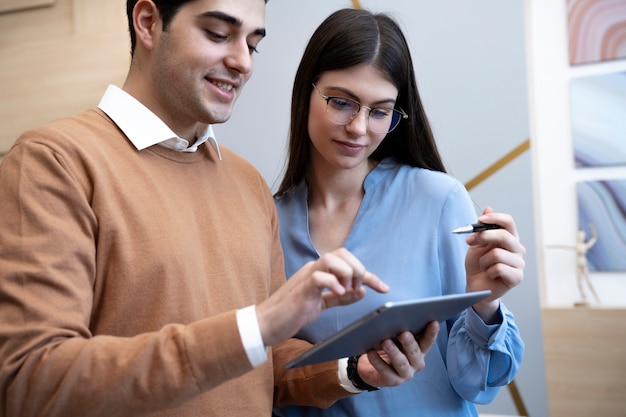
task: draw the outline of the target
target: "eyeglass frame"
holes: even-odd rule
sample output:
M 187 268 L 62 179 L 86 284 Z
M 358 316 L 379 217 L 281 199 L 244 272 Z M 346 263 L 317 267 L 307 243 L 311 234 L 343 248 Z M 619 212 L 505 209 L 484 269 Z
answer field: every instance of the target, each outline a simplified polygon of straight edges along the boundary
M 351 101 L 357 105 L 357 111 L 353 113 L 351 117 L 344 123 L 339 123 L 329 118 L 330 121 L 335 124 L 344 126 L 353 121 L 362 109 L 370 110 L 367 116 L 367 125 L 368 129 L 377 134 L 387 134 L 394 130 L 399 125 L 402 120 L 406 120 L 409 117 L 403 109 L 399 108 L 372 107 L 366 106 L 351 98 L 340 96 L 328 96 L 323 94 L 313 82 L 312 85 L 321 98 L 323 98 L 326 102 L 326 112 L 328 116 L 328 106 L 331 99 L 342 99 Z M 385 132 L 376 132 L 371 130 L 369 121 L 372 111 L 377 108 L 388 109 L 392 110 L 392 112 L 397 112 L 400 116 L 394 126 L 390 128 Z

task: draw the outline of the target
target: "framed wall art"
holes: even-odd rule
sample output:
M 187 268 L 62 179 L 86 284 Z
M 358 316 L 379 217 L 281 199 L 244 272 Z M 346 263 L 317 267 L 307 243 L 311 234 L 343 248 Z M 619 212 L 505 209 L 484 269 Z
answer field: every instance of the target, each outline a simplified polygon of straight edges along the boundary
M 626 72 L 618 72 L 572 79 L 570 83 L 571 123 L 575 162 L 576 167 L 596 167 L 626 165 Z
M 617 180 L 585 181 L 577 183 L 579 224 L 579 229 L 585 232 L 587 241 L 595 236 L 597 240 L 587 251 L 587 262 L 590 271 L 626 271 L 626 178 Z
M 567 4 L 567 17 L 570 63 L 574 65 L 626 58 L 626 1 L 622 0 L 565 0 Z

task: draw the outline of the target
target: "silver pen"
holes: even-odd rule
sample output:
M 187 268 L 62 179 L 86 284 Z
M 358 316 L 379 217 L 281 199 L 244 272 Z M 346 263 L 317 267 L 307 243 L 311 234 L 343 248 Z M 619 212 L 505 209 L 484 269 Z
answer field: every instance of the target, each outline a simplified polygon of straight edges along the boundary
M 494 224 L 478 223 L 468 225 L 459 227 L 453 230 L 452 233 L 460 234 L 467 233 L 481 232 L 482 231 L 496 229 L 500 229 L 501 226 Z

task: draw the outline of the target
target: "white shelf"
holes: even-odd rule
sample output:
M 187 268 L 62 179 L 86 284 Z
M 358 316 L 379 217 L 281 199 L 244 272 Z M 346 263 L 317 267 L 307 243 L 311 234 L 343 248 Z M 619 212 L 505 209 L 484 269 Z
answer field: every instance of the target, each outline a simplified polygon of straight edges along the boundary
M 574 177 L 576 182 L 585 181 L 607 180 L 620 179 L 626 179 L 626 166 L 612 166 L 610 167 L 588 167 L 576 168 L 574 172 Z
M 626 72 L 626 59 L 620 59 L 618 60 L 608 61 L 596 63 L 575 65 L 570 67 L 569 75 L 571 79 L 580 78 L 591 76 L 609 74 L 620 72 Z

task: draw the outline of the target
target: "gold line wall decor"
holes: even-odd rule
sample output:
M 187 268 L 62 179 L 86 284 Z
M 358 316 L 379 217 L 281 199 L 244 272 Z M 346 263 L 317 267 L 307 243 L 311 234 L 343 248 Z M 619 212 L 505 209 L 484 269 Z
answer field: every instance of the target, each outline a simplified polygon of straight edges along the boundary
M 481 183 L 502 168 L 512 161 L 524 152 L 529 149 L 530 145 L 530 139 L 527 139 L 510 152 L 494 163 L 488 167 L 476 176 L 465 184 L 466 189 L 469 191 Z

